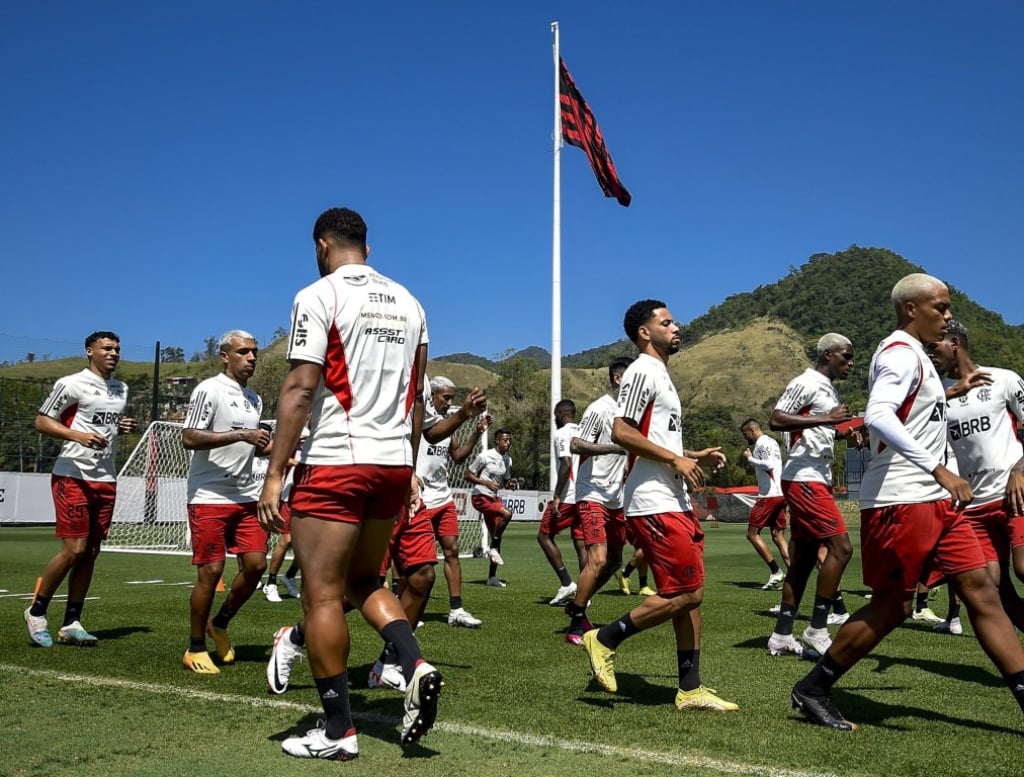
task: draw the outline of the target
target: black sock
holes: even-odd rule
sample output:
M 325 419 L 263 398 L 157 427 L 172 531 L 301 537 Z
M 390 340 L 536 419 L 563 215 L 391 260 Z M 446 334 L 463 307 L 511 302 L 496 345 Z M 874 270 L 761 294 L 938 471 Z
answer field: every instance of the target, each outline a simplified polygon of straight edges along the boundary
M 557 576 L 558 576 L 561 586 L 565 587 L 570 585 L 572 581 L 564 565 L 563 566 L 555 570 Z
M 815 598 L 811 618 L 810 627 L 816 629 L 826 628 L 827 624 L 827 619 L 832 603 L 832 598 L 816 595 Z
M 771 574 L 774 575 L 780 571 L 779 567 L 776 561 L 773 559 L 772 561 L 768 562 L 768 566 Z
M 37 595 L 34 600 L 30 608 L 30 614 L 36 617 L 46 617 L 48 607 L 52 597 L 48 596 Z
M 782 602 L 780 606 L 780 610 L 776 622 L 774 633 L 783 636 L 788 636 L 792 635 L 796 611 L 796 606 Z
M 463 604 L 461 596 L 450 596 L 450 609 L 453 610 L 461 609 L 463 606 Z
M 297 574 L 300 570 L 299 562 L 298 562 L 297 558 L 293 557 L 291 564 L 285 574 L 285 576 L 289 578 L 294 579 Z
M 640 631 L 633 622 L 628 613 L 613 622 L 608 624 L 600 629 L 597 635 L 598 640 L 604 645 L 612 650 L 616 650 L 621 643 L 627 638 L 636 634 Z
M 959 600 L 951 596 L 948 607 L 946 620 L 950 621 L 955 618 L 959 618 L 960 614 L 960 604 Z
M 648 577 L 645 573 L 644 575 L 638 575 L 638 579 L 639 587 L 643 588 L 648 586 Z
M 381 636 L 385 641 L 393 644 L 397 653 L 398 661 L 401 665 L 406 680 L 410 681 L 417 664 L 423 657 L 410 624 L 405 619 L 398 619 L 391 622 L 380 631 Z
M 84 605 L 84 601 L 79 601 L 73 602 L 69 600 L 66 604 L 64 619 L 62 626 L 66 626 L 77 621 L 81 622 L 81 616 Z
M 205 636 L 195 638 L 190 636 L 189 648 L 189 652 L 196 653 L 206 652 L 207 650 Z
M 677 653 L 677 659 L 679 683 L 679 689 L 685 691 L 692 691 L 700 686 L 700 672 L 699 668 L 700 658 L 700 650 L 679 650 Z
M 227 600 L 225 600 L 217 614 L 212 620 L 212 625 L 223 630 L 227 628 L 231 620 L 236 614 L 229 609 Z
M 277 574 L 271 573 L 267 577 L 267 585 L 277 585 Z
M 488 570 L 488 578 L 495 578 L 497 574 L 498 565 L 494 562 L 490 562 Z
M 919 612 L 928 607 L 928 591 L 923 591 L 916 594 L 915 612 Z
M 1023 711 L 1024 709 L 1024 670 L 1004 677 L 1015 699 Z
M 838 665 L 827 652 L 817 663 L 810 673 L 797 684 L 802 691 L 810 692 L 816 695 L 826 695 L 830 693 L 833 686 L 849 669 Z
M 575 604 L 575 602 L 571 602 L 566 605 L 565 610 L 570 617 L 569 632 L 581 633 L 585 631 L 590 624 L 586 616 L 586 608 Z
M 397 650 L 392 642 L 386 642 L 379 657 L 380 662 L 385 665 L 398 663 L 398 655 Z
M 290 642 L 295 645 L 301 647 L 305 645 L 305 635 L 302 621 L 299 621 L 292 629 L 289 635 Z
M 327 737 L 336 740 L 345 736 L 354 729 L 349 701 L 347 671 L 331 677 L 314 679 L 323 708 L 326 725 L 325 733 Z
M 622 573 L 624 577 L 628 578 L 635 569 L 634 565 L 629 561 L 622 569 Z
M 832 606 L 833 612 L 840 615 L 848 613 L 841 590 L 837 590 L 835 598 L 832 601 Z

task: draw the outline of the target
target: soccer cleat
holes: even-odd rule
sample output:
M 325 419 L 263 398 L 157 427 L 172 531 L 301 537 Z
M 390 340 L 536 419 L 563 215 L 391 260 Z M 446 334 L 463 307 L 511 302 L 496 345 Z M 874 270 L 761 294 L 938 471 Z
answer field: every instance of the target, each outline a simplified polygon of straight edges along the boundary
M 642 596 L 649 596 L 656 595 L 656 591 L 649 586 L 643 586 L 638 590 L 638 594 Z
M 358 757 L 358 746 L 357 737 L 354 731 L 349 735 L 337 740 L 331 739 L 326 735 L 326 722 L 322 720 L 317 722 L 317 727 L 308 731 L 304 736 L 289 737 L 282 742 L 282 750 L 289 755 L 301 758 L 316 758 L 339 761 L 349 761 Z
M 565 604 L 572 599 L 577 590 L 577 586 L 575 582 L 570 582 L 570 584 L 559 587 L 554 597 L 547 603 L 552 606 L 560 606 Z
M 681 711 L 687 709 L 699 709 L 723 712 L 730 711 L 735 711 L 739 709 L 737 704 L 722 699 L 716 695 L 716 690 L 701 686 L 693 690 L 689 691 L 678 690 L 675 700 L 675 707 Z
M 183 657 L 183 663 L 186 668 L 195 673 L 200 674 L 218 674 L 221 670 L 213 663 L 212 659 L 207 651 L 197 652 L 192 652 L 186 651 Z
M 481 619 L 476 618 L 470 613 L 463 608 L 451 609 L 448 615 L 448 626 L 453 627 L 478 628 L 482 623 Z
M 936 624 L 932 626 L 932 630 L 938 633 L 942 633 L 954 635 L 963 635 L 963 628 L 959 617 L 952 618 L 954 619 Z
M 804 644 L 823 656 L 831 645 L 832 641 L 826 628 L 816 629 L 808 626 L 802 634 L 801 639 Z
M 282 694 L 288 689 L 290 675 L 296 661 L 303 657 L 303 651 L 290 640 L 293 626 L 286 626 L 279 629 L 275 634 L 271 654 L 266 669 L 266 675 L 270 691 L 275 694 Z
M 586 653 L 589 661 L 592 675 L 599 685 L 605 690 L 612 693 L 617 692 L 617 682 L 614 672 L 614 663 L 615 651 L 604 646 L 598 639 L 598 631 L 594 629 L 584 633 L 582 640 L 582 646 Z
M 777 604 L 769 608 L 768 612 L 771 614 L 776 615 L 780 613 L 781 609 L 781 604 Z
M 488 557 L 490 561 L 496 565 L 500 566 L 504 564 L 503 559 L 499 551 L 495 548 L 491 548 L 488 552 Z
M 616 570 L 615 576 L 619 589 L 623 595 L 630 596 L 630 588 L 629 581 L 622 572 L 621 570 Z
M 930 608 L 926 607 L 922 609 L 914 611 L 911 616 L 913 620 L 934 624 L 942 623 L 943 619 L 937 616 Z
M 403 746 L 416 742 L 432 728 L 436 719 L 438 701 L 443 683 L 442 675 L 431 665 L 424 661 L 417 666 L 406 691 L 401 742 Z
M 828 614 L 827 623 L 829 625 L 843 625 L 849 620 L 850 616 L 849 612 L 841 613 L 833 613 Z
M 300 598 L 301 593 L 299 588 L 293 577 L 285 575 L 282 579 L 287 590 L 290 596 L 294 598 Z
M 565 642 L 572 645 L 577 646 L 582 646 L 583 642 L 583 634 L 576 632 L 568 632 L 565 637 Z
M 850 731 L 856 730 L 856 725 L 845 719 L 835 705 L 830 696 L 811 694 L 800 690 L 799 685 L 794 687 L 791 693 L 792 707 L 800 710 L 812 723 L 837 730 Z
M 27 608 L 24 612 L 24 617 L 32 643 L 41 647 L 48 648 L 53 644 L 51 635 L 49 634 L 47 618 L 44 616 L 35 616 L 31 615 L 31 608 Z
M 780 587 L 785 578 L 785 573 L 780 570 L 775 573 L 771 573 L 766 584 L 761 587 L 761 590 L 774 590 Z
M 486 580 L 486 585 L 492 587 L 496 587 L 503 588 L 507 587 L 507 583 L 505 581 L 501 580 L 496 577 L 491 577 Z
M 91 647 L 96 645 L 99 640 L 95 635 L 91 634 L 84 629 L 78 620 L 64 626 L 58 631 L 57 640 L 60 644 Z
M 804 651 L 803 646 L 791 635 L 780 635 L 774 632 L 769 638 L 767 646 L 768 651 L 771 656 L 777 656 L 785 654 L 791 654 L 797 656 L 802 656 Z
M 268 583 L 263 586 L 263 593 L 268 601 L 274 603 L 280 603 L 282 600 L 279 593 L 277 584 Z
M 215 650 L 215 654 L 223 664 L 230 664 L 234 662 L 235 658 L 235 653 L 232 646 L 230 638 L 226 629 L 218 628 L 209 622 L 207 626 L 207 632 L 214 642 Z
M 387 688 L 398 691 L 403 692 L 407 690 L 406 682 L 401 667 L 396 664 L 384 664 L 379 658 L 370 671 L 368 678 L 368 688 L 372 689 L 377 688 Z

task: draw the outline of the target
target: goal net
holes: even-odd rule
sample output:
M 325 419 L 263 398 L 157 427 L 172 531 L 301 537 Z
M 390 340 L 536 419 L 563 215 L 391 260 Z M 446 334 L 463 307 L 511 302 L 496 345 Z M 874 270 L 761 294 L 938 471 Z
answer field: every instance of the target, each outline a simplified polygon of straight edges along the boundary
M 191 545 L 187 517 L 187 478 L 191 454 L 182 446 L 182 427 L 181 423 L 158 421 L 150 425 L 122 468 L 118 477 L 117 496 L 111 528 L 103 549 L 115 551 L 191 555 Z M 481 519 L 470 503 L 469 484 L 462 474 L 480 450 L 479 445 L 461 465 L 450 465 L 450 479 L 459 516 L 459 555 L 465 557 L 482 554 Z M 469 435 L 468 423 L 456 435 Z M 275 543 L 278 535 L 271 534 L 269 550 Z

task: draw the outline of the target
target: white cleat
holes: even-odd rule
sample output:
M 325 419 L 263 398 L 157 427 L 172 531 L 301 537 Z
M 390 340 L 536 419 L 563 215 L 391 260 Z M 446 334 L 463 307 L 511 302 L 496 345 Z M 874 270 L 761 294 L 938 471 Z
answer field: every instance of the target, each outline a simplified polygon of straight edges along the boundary
M 381 687 L 403 692 L 406 691 L 406 682 L 401 667 L 396 664 L 383 664 L 378 658 L 370 672 L 368 678 L 368 688 L 371 689 Z
M 263 589 L 262 589 L 267 601 L 274 603 L 280 603 L 282 600 L 278 590 L 278 586 L 276 584 L 268 583 L 263 586 Z
M 404 703 L 404 711 L 401 742 L 403 746 L 414 743 L 431 730 L 436 719 L 438 701 L 443 683 L 442 675 L 431 665 L 424 661 L 417 666 L 409 683 Z
M 829 625 L 843 625 L 849 620 L 850 616 L 849 612 L 843 613 L 833 613 L 828 614 L 827 623 Z
M 769 608 L 768 612 L 771 614 L 776 615 L 780 613 L 781 609 L 781 604 L 777 604 Z
M 325 732 L 325 721 L 320 720 L 315 729 L 310 730 L 302 737 L 290 737 L 282 742 L 282 750 L 287 754 L 301 758 L 316 758 L 339 761 L 347 761 L 355 759 L 358 755 L 358 743 L 355 733 L 337 740 L 329 739 Z
M 944 622 L 943 620 L 927 607 L 920 610 L 915 610 L 912 614 L 912 619 L 916 621 L 922 621 L 927 623 L 936 624 Z
M 568 585 L 559 587 L 554 597 L 547 603 L 552 606 L 562 606 L 572 599 L 577 590 L 577 586 L 575 582 L 571 582 Z
M 785 578 L 785 573 L 780 570 L 780 571 L 771 574 L 766 584 L 761 587 L 761 590 L 775 590 L 781 586 Z
M 478 628 L 482 623 L 481 619 L 476 618 L 470 613 L 463 608 L 450 610 L 448 617 L 448 626 L 453 627 Z
M 798 656 L 802 656 L 804 652 L 803 646 L 791 635 L 780 635 L 774 632 L 769 638 L 767 646 L 768 651 L 771 656 L 777 656 L 787 654 Z
M 832 641 L 826 628 L 816 629 L 809 626 L 804 630 L 800 640 L 808 647 L 812 649 L 822 656 L 826 653 L 832 642 Z
M 944 621 L 940 623 L 933 625 L 932 630 L 938 633 L 942 633 L 954 635 L 963 635 L 963 628 L 959 617 L 956 617 L 948 621 Z
M 492 547 L 488 552 L 488 557 L 490 561 L 496 565 L 500 566 L 504 564 L 503 558 L 498 550 Z
M 286 626 L 279 629 L 275 634 L 271 655 L 266 668 L 266 673 L 269 689 L 276 694 L 283 694 L 288 688 L 290 676 L 295 663 L 304 656 L 302 649 L 291 641 L 293 626 Z

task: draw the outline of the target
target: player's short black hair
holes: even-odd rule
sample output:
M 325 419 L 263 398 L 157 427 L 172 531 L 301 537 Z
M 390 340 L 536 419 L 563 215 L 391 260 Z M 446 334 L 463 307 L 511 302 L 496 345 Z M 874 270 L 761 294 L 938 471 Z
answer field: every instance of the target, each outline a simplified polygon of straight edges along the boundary
M 946 332 L 945 339 L 955 337 L 961 347 L 969 350 L 969 338 L 967 329 L 958 319 L 950 319 L 946 325 Z
M 494 434 L 495 438 L 496 438 L 504 434 L 508 434 L 511 438 L 512 434 L 510 429 L 502 427 L 496 430 Z
M 361 248 L 366 246 L 367 227 L 361 216 L 354 211 L 347 208 L 332 208 L 322 213 L 315 223 L 313 231 L 313 240 L 329 239 L 342 245 L 346 244 Z
M 561 399 L 554 407 L 554 412 L 571 411 L 574 415 L 576 412 L 576 406 L 573 400 L 569 399 Z
M 760 422 L 756 418 L 750 417 L 741 422 L 738 428 L 741 430 L 750 424 L 754 424 L 761 428 Z
M 114 332 L 105 330 L 99 330 L 88 335 L 85 340 L 85 347 L 89 348 L 93 346 L 95 342 L 101 339 L 110 339 L 120 344 L 120 339 Z
M 608 370 L 609 380 L 613 380 L 614 375 L 625 371 L 634 360 L 632 357 L 622 356 L 614 359 L 610 362 Z
M 638 332 L 639 328 L 650 320 L 655 310 L 667 307 L 663 301 L 650 299 L 645 299 L 634 303 L 626 312 L 623 323 L 625 333 L 632 343 L 637 344 Z

